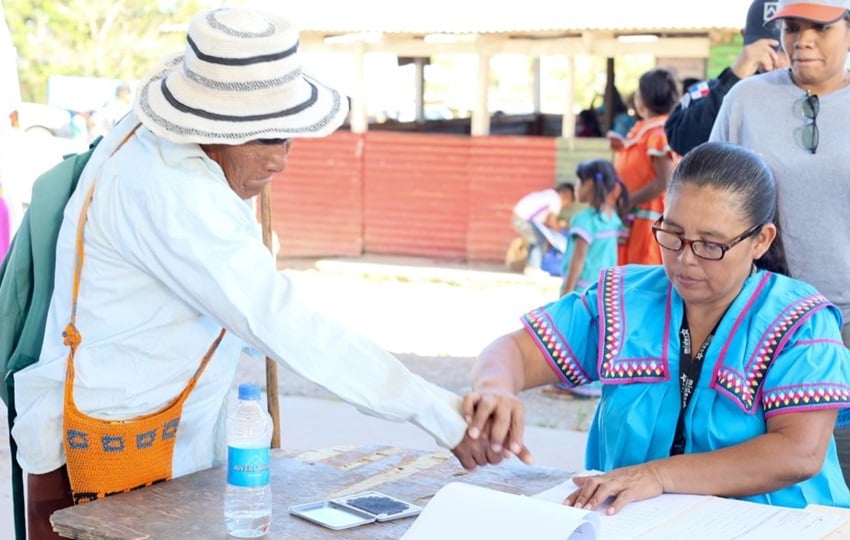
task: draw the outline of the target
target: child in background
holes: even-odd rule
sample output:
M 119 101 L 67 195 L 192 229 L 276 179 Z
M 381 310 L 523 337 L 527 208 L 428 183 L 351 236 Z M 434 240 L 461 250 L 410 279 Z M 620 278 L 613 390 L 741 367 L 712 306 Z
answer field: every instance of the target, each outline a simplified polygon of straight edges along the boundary
M 578 200 L 590 205 L 572 218 L 568 232 L 568 243 L 564 258 L 564 279 L 561 290 L 561 296 L 574 291 L 581 292 L 596 281 L 603 269 L 617 264 L 619 232 L 622 226 L 622 218 L 629 210 L 628 192 L 618 177 L 611 162 L 603 159 L 594 159 L 578 164 L 576 174 L 580 182 L 578 188 Z M 572 387 L 552 385 L 543 389 L 544 394 L 556 397 L 598 397 L 601 393 L 601 383 L 595 382 L 584 386 Z
M 646 71 L 640 78 L 638 88 L 635 93 L 635 110 L 642 119 L 636 123 L 625 138 L 612 131 L 607 134 L 614 153 L 614 164 L 617 174 L 629 191 L 629 197 L 633 208 L 621 233 L 618 260 L 618 264 L 661 264 L 661 253 L 652 233 L 652 226 L 663 212 L 666 186 L 673 172 L 673 153 L 669 146 L 664 128 L 666 119 L 679 100 L 679 84 L 672 72 L 661 67 Z
M 622 226 L 621 218 L 628 210 L 628 194 L 626 188 L 619 180 L 611 162 L 603 159 L 595 159 L 580 163 L 575 172 L 580 182 L 578 188 L 578 201 L 590 205 L 575 215 L 570 222 L 567 248 L 564 258 L 564 279 L 561 290 L 561 296 L 576 290 L 580 292 L 596 281 L 601 270 L 617 264 L 617 244 L 619 231 Z
M 525 240 L 528 250 L 525 268 L 526 274 L 531 275 L 542 272 L 541 268 L 543 256 L 549 245 L 548 232 L 555 232 L 559 231 L 558 214 L 562 207 L 573 202 L 574 196 L 574 185 L 561 183 L 552 188 L 529 193 L 521 198 L 513 207 L 512 226 L 517 233 Z
M 559 231 L 564 234 L 568 233 L 569 227 L 573 216 L 574 216 L 587 207 L 585 203 L 580 202 L 577 197 L 575 190 L 575 185 L 571 182 L 563 182 L 559 184 L 569 187 L 572 192 L 571 197 L 571 202 L 567 202 L 566 198 L 558 214 L 558 223 Z

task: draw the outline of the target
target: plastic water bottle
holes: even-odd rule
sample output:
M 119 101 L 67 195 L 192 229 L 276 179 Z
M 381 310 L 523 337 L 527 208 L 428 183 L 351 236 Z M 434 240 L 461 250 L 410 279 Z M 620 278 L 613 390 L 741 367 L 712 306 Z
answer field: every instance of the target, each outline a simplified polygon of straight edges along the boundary
M 238 391 L 239 402 L 228 416 L 226 428 L 227 450 L 227 483 L 224 507 L 224 514 L 228 535 L 239 538 L 253 538 L 265 535 L 270 530 L 272 507 L 272 497 L 270 483 L 269 451 L 273 428 L 270 416 L 261 404 L 259 386 L 255 384 L 240 384 Z

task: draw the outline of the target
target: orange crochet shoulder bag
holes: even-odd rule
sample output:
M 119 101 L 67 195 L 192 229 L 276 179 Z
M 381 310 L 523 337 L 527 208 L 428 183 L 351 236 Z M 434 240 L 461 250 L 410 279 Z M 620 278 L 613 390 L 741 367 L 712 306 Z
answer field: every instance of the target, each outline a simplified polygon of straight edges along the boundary
M 76 256 L 72 294 L 72 310 L 70 320 L 63 333 L 64 342 L 70 349 L 68 357 L 64 390 L 63 441 L 69 479 L 75 504 L 81 503 L 141 487 L 171 478 L 173 453 L 184 404 L 224 336 L 225 330 L 221 330 L 204 355 L 199 366 L 181 393 L 163 408 L 150 414 L 127 420 L 103 420 L 86 415 L 77 408 L 74 401 L 74 358 L 82 338 L 76 326 L 76 311 L 84 253 L 83 231 L 94 190 L 93 182 L 81 211 L 76 238 Z M 112 155 L 135 133 L 138 125 L 120 143 Z

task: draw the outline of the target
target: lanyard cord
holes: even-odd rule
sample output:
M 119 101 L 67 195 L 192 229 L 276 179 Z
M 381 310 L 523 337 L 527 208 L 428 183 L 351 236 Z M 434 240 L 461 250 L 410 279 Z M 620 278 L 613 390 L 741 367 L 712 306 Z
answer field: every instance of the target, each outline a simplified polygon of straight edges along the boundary
M 674 439 L 670 451 L 671 456 L 684 453 L 685 446 L 684 421 L 685 412 L 692 396 L 700 376 L 706 351 L 715 334 L 719 321 L 707 336 L 697 353 L 692 356 L 692 349 L 691 336 L 686 315 L 683 311 L 680 332 L 680 350 L 679 379 L 681 403 Z

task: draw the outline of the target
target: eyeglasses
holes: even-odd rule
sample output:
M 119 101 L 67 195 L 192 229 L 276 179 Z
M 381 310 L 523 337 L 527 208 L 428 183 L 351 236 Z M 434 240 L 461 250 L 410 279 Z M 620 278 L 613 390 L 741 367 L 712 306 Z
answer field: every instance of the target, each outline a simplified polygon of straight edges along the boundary
M 274 139 L 256 139 L 261 144 L 268 145 L 272 145 L 289 144 L 292 139 L 280 138 Z
M 807 91 L 806 95 L 802 103 L 802 114 L 804 118 L 811 121 L 802 127 L 802 141 L 803 145 L 811 154 L 815 154 L 819 143 L 819 130 L 816 121 L 819 111 L 819 100 L 818 96 Z
M 685 239 L 682 235 L 671 232 L 662 228 L 663 216 L 653 224 L 652 229 L 657 244 L 663 248 L 676 252 L 681 252 L 685 246 L 689 245 L 692 252 L 696 257 L 707 260 L 717 261 L 723 259 L 726 252 L 736 245 L 760 231 L 764 224 L 757 225 L 747 230 L 727 243 L 722 243 L 700 240 L 693 240 Z

